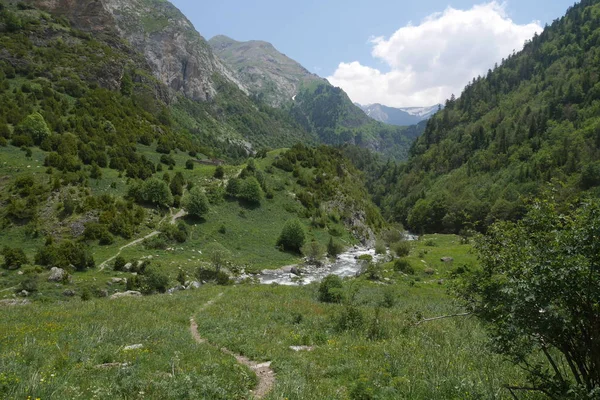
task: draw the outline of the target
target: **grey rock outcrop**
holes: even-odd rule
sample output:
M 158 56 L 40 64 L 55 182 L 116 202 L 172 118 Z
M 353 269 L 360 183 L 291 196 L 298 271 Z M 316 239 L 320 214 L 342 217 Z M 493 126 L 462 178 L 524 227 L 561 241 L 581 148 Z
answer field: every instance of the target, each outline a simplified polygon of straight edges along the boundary
M 48 281 L 53 282 L 61 282 L 65 279 L 67 272 L 63 269 L 55 267 L 54 267 L 50 270 L 50 274 L 48 278 Z
M 116 299 L 126 297 L 140 297 L 143 295 L 138 291 L 128 291 L 124 292 L 118 292 L 113 294 L 110 298 L 112 299 Z
M 181 93 L 190 99 L 204 101 L 216 96 L 219 78 L 234 84 L 247 94 L 248 92 L 229 69 L 215 56 L 207 42 L 195 29 L 191 22 L 169 1 L 160 0 L 25 0 L 26 3 L 51 11 L 68 18 L 72 25 L 79 29 L 96 33 L 116 33 L 131 44 L 136 50 L 143 54 L 155 78 L 177 93 Z M 119 75 L 115 83 L 121 80 Z

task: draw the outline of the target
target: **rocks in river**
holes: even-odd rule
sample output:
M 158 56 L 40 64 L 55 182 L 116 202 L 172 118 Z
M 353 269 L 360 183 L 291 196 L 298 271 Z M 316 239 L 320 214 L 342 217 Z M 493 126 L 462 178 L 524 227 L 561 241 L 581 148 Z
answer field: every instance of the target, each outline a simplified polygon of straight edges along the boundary
M 116 299 L 126 297 L 140 297 L 143 295 L 138 291 L 128 291 L 124 292 L 118 292 L 113 294 L 110 298 L 112 299 Z
M 452 263 L 454 261 L 453 257 L 445 256 L 447 257 L 442 257 L 441 260 L 442 262 L 447 263 Z
M 291 268 L 290 272 L 295 275 L 298 276 L 302 274 L 302 271 L 296 266 L 295 266 Z
M 53 282 L 61 282 L 65 279 L 67 274 L 65 270 L 61 268 L 54 267 L 50 270 L 50 274 L 48 278 L 48 281 Z

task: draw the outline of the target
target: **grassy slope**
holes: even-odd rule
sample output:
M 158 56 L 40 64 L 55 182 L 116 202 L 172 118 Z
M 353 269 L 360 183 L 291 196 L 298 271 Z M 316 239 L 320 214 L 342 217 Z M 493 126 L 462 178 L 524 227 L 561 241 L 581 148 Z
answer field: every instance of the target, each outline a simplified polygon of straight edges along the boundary
M 475 263 L 469 245 L 459 245 L 457 237 L 438 235 L 413 243 L 410 259 L 417 262 L 422 258 L 437 270 L 433 278 L 419 270 L 413 278 L 387 271 L 392 284 L 384 286 L 362 280 L 346 282 L 346 289 L 356 289 L 355 305 L 364 317 L 364 326 L 344 331 L 336 330 L 336 321 L 345 309 L 344 305 L 319 303 L 316 299 L 317 285 L 302 288 L 243 285 L 228 288 L 205 286 L 197 291 L 116 301 L 99 299 L 84 303 L 78 300 L 59 304 L 32 304 L 26 309 L 19 307 L 0 309 L 3 322 L 0 332 L 0 391 L 5 398 L 42 397 L 95 398 L 244 398 L 255 381 L 247 369 L 235 365 L 232 357 L 222 355 L 209 346 L 194 344 L 188 329 L 190 315 L 196 319 L 201 335 L 218 346 L 223 346 L 257 360 L 270 360 L 277 374 L 275 387 L 268 399 L 346 399 L 350 398 L 407 399 L 476 399 L 509 398 L 509 394 L 500 388 L 503 383 L 520 383 L 520 371 L 490 353 L 484 331 L 472 318 L 447 319 L 414 326 L 415 320 L 456 312 L 461 310 L 438 282 L 438 278 L 448 278 L 453 266 L 438 262 L 441 255 L 455 257 L 454 265 Z M 385 292 L 391 292 L 395 305 L 390 308 L 381 308 L 379 316 L 380 336 L 369 341 L 367 334 L 373 326 L 375 311 Z M 131 362 L 129 368 L 101 370 L 93 366 L 107 362 Z M 312 352 L 293 352 L 290 345 L 315 345 Z M 142 351 L 123 352 L 121 347 L 140 343 L 145 347 Z M 221 292 L 225 294 L 212 305 L 202 310 L 202 305 Z M 428 239 L 433 239 L 437 246 L 428 246 Z

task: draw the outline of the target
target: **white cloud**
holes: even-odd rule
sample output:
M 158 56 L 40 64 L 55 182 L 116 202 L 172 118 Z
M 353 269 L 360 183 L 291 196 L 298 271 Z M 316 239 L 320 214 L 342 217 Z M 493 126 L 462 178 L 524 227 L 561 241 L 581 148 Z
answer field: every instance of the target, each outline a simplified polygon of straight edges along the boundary
M 380 103 L 391 106 L 429 106 L 446 100 L 451 94 L 460 95 L 465 85 L 478 75 L 483 75 L 498 62 L 516 50 L 521 50 L 525 41 L 532 38 L 536 32 L 541 32 L 542 28 L 537 21 L 524 25 L 515 24 L 506 13 L 505 5 L 494 2 L 475 6 L 468 10 L 459 10 L 449 7 L 442 13 L 431 14 L 418 25 L 410 24 L 399 29 L 389 38 L 377 37 L 370 40 L 373 46 L 372 55 L 389 66 L 390 72 L 382 72 L 378 69 L 362 65 L 358 62 L 340 63 L 333 75 L 327 78 L 334 86 L 339 86 L 347 92 L 353 101 L 363 104 Z

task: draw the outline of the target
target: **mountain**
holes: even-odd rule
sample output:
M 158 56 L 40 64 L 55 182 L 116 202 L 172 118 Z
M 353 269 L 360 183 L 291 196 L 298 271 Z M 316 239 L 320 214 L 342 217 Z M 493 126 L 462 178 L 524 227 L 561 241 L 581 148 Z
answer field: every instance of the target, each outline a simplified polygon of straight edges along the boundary
M 268 104 L 277 107 L 290 103 L 298 92 L 301 86 L 313 82 L 325 82 L 325 80 L 311 73 L 298 63 L 276 50 L 272 44 L 262 41 L 256 41 L 238 42 L 226 36 L 220 35 L 212 38 L 208 42 L 216 54 L 237 73 L 237 75 L 250 92 L 258 96 Z
M 399 108 L 399 110 L 403 111 L 411 115 L 421 118 L 424 120 L 431 118 L 434 114 L 440 110 L 444 106 L 441 104 L 437 104 L 432 106 L 426 107 L 409 107 Z
M 82 1 L 74 2 L 70 0 L 49 1 L 45 0 L 25 0 L 26 3 L 66 17 L 74 27 L 97 33 L 115 30 L 140 53 L 144 54 L 154 76 L 170 88 L 194 100 L 206 100 L 216 95 L 218 83 L 214 79 L 214 74 L 221 75 L 244 91 L 247 91 L 234 77 L 232 73 L 213 55 L 210 47 L 185 16 L 168 1 L 156 0 L 122 0 Z
M 566 16 L 556 21 L 526 44 L 521 52 L 511 55 L 484 76 L 475 78 L 464 90 L 460 98 L 448 100 L 443 111 L 436 114 L 428 121 L 425 131 L 411 147 L 409 163 L 401 169 L 380 171 L 377 176 L 382 177 L 376 195 L 388 216 L 403 222 L 408 228 L 419 231 L 456 232 L 466 229 L 484 230 L 496 220 L 514 220 L 523 216 L 524 204 L 528 198 L 540 195 L 550 188 L 554 197 L 567 200 L 581 196 L 598 196 L 600 192 L 600 119 L 598 109 L 600 101 L 600 75 L 596 67 L 600 48 L 600 5 L 599 1 L 584 0 L 569 9 Z
M 378 121 L 389 124 L 400 126 L 406 126 L 415 125 L 424 120 L 428 119 L 440 109 L 441 105 L 437 105 L 429 107 L 417 107 L 397 108 L 389 107 L 379 104 L 363 105 L 356 103 L 355 104 L 359 107 L 370 117 Z
M 224 60 L 228 67 L 236 73 L 239 79 L 255 97 L 281 109 L 286 111 L 299 124 L 306 130 L 314 135 L 322 143 L 331 145 L 354 144 L 373 150 L 391 158 L 401 160 L 406 159 L 412 138 L 404 134 L 405 129 L 371 120 L 358 106 L 353 103 L 342 89 L 333 87 L 328 81 L 310 73 L 298 63 L 278 51 L 269 43 L 261 41 L 238 42 L 225 36 L 216 36 L 209 41 L 215 53 Z

